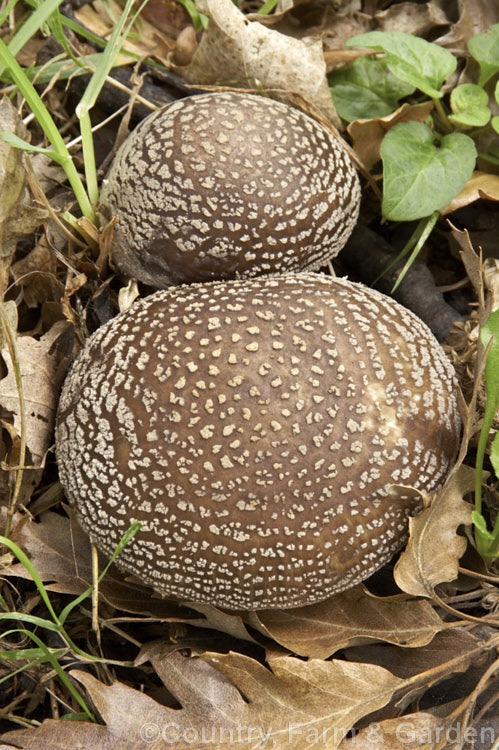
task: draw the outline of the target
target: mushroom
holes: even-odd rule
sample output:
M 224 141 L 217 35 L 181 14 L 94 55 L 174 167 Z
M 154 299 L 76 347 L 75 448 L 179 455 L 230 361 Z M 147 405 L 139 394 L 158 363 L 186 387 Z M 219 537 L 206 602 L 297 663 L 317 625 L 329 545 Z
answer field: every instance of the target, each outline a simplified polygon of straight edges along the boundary
M 314 603 L 361 581 L 382 566 L 406 542 L 409 516 L 421 506 L 413 491 L 388 492 L 392 484 L 414 487 L 431 494 L 442 485 L 456 455 L 460 430 L 455 373 L 436 339 L 418 318 L 395 301 L 355 282 L 308 272 L 175 287 L 152 294 L 100 328 L 87 342 L 64 383 L 57 419 L 56 443 L 61 482 L 84 530 L 108 556 L 134 520 L 143 526 L 118 559 L 120 565 L 160 592 L 179 600 L 201 601 L 230 609 L 287 608 Z
M 166 288 L 172 284 L 261 275 L 281 271 L 318 268 L 342 249 L 357 220 L 360 196 L 359 180 L 346 149 L 330 130 L 300 110 L 262 96 L 228 91 L 186 97 L 151 114 L 137 127 L 119 149 L 101 191 L 101 211 L 106 218 L 118 217 L 111 250 L 112 262 L 123 273 L 156 288 Z

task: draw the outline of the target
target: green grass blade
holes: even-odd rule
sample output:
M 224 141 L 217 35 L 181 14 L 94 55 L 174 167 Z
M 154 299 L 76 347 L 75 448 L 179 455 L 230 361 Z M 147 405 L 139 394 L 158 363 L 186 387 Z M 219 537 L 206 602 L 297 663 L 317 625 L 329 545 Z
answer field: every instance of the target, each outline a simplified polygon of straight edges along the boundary
M 95 717 L 89 709 L 82 697 L 73 685 L 57 660 L 51 651 L 41 640 L 38 636 L 30 631 L 20 629 L 17 632 L 23 633 L 36 643 L 43 654 L 46 662 L 50 663 L 52 667 L 59 677 L 67 689 L 83 710 L 88 718 L 93 722 L 96 721 Z M 8 631 L 11 632 L 16 632 L 16 631 Z
M 144 0 L 139 9 L 128 25 L 123 34 L 123 30 L 133 5 L 134 0 L 127 0 L 122 14 L 109 39 L 98 67 L 92 76 L 82 98 L 75 109 L 77 117 L 81 120 L 93 108 L 107 76 L 115 63 L 122 45 L 134 22 L 135 18 L 141 11 L 149 0 Z
M 15 56 L 21 51 L 30 38 L 36 34 L 45 22 L 59 6 L 64 0 L 45 0 L 24 22 L 11 40 L 8 45 L 10 52 Z M 0 76 L 4 69 L 0 65 Z
M 98 578 L 99 583 L 103 579 L 111 565 L 122 551 L 126 545 L 141 528 L 141 522 L 134 522 L 125 533 L 122 537 L 109 561 L 101 573 Z M 90 587 L 66 606 L 61 613 L 59 617 L 59 621 L 64 624 L 70 612 L 90 595 L 92 591 L 92 587 Z
M 10 620 L 23 622 L 61 634 L 61 627 L 47 619 L 20 612 L 2 612 L 0 615 L 0 621 Z
M 17 3 L 17 0 L 10 0 L 10 1 L 0 13 L 0 27 L 5 23 L 9 16 L 11 12 Z
M 5 43 L 0 38 L 0 64 L 5 66 L 19 90 L 26 100 L 37 120 L 54 149 L 60 163 L 64 170 L 83 213 L 92 223 L 96 223 L 97 219 L 77 170 L 55 123 L 38 93 Z
M 41 597 L 51 616 L 56 626 L 60 627 L 60 622 L 53 608 L 43 583 L 34 566 L 24 552 L 13 542 L 9 539 L 3 536 L 0 536 L 0 545 L 3 544 L 15 555 L 31 576 L 39 592 Z M 1 619 L 4 615 L 0 614 Z

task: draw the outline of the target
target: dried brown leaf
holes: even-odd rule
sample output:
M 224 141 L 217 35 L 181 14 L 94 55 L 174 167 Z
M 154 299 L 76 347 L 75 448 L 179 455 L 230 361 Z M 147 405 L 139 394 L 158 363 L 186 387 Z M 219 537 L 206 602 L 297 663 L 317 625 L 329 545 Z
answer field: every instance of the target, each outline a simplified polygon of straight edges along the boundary
M 458 195 L 446 206 L 440 209 L 440 213 L 444 216 L 472 203 L 479 199 L 487 199 L 495 201 L 499 201 L 499 176 L 479 171 L 475 171 L 472 176 L 466 183 L 464 187 Z
M 151 57 L 168 66 L 170 62 L 170 56 L 174 47 L 174 41 L 170 34 L 175 33 L 175 29 L 163 29 L 149 21 L 141 14 L 139 25 L 132 27 L 132 32 L 128 36 L 123 46 L 128 51 L 142 57 Z M 117 0 L 95 0 L 90 4 L 85 4 L 74 12 L 77 20 L 85 27 L 104 39 L 109 39 L 116 23 L 116 18 L 120 17 L 123 9 Z M 118 55 L 118 64 L 126 64 L 130 62 L 130 58 L 124 55 Z
M 457 671 L 464 671 L 469 665 L 471 661 L 487 649 L 487 641 L 476 636 L 460 623 L 455 627 L 438 633 L 430 643 L 417 649 L 407 649 L 396 645 L 376 644 L 352 647 L 346 652 L 347 658 L 361 663 L 367 661 L 382 666 L 405 681 L 419 676 L 430 685 L 433 680 L 448 676 Z
M 57 263 L 56 258 L 45 236 L 43 236 L 31 252 L 26 256 L 12 265 L 11 272 L 14 278 L 23 289 L 24 301 L 28 307 L 33 308 L 49 300 L 60 300 L 64 292 L 64 288 L 61 282 L 56 279 Z
M 445 486 L 436 496 L 430 506 L 415 518 L 409 518 L 410 540 L 395 567 L 394 576 L 399 588 L 412 595 L 431 597 L 435 586 L 439 583 L 454 580 L 457 576 L 459 559 L 465 551 L 467 544 L 466 538 L 457 535 L 457 527 L 471 523 L 471 506 L 463 500 L 463 496 L 472 490 L 474 486 L 475 474 L 473 469 L 463 465 L 448 481 Z
M 380 160 L 380 146 L 386 132 L 400 122 L 415 121 L 424 122 L 433 108 L 433 102 L 426 102 L 421 104 L 411 105 L 405 103 L 394 112 L 384 117 L 367 120 L 356 120 L 346 128 L 353 140 L 353 148 L 365 167 L 369 170 Z
M 490 31 L 491 26 L 499 21 L 499 5 L 495 2 L 490 2 L 490 0 L 458 0 L 458 9 L 459 17 L 457 22 L 452 25 L 448 33 L 437 39 L 439 45 L 448 48 L 455 54 L 466 58 L 469 53 L 467 44 L 471 37 L 483 33 Z
M 12 740 L 16 745 L 0 745 L 0 750 L 4 748 L 27 750 L 89 750 L 93 748 L 100 750 L 124 750 L 124 744 L 118 745 L 105 727 L 88 722 L 78 722 L 48 719 L 44 721 L 40 727 L 35 730 L 31 729 L 24 729 L 8 732 L 2 737 Z M 132 746 L 127 745 L 127 750 L 132 750 Z M 134 746 L 134 750 L 139 750 L 138 746 Z M 140 749 L 145 750 L 143 743 Z
M 449 625 L 441 620 L 427 601 L 412 599 L 405 595 L 382 597 L 373 596 L 364 586 L 360 585 L 336 595 L 324 602 L 306 607 L 289 610 L 270 610 L 252 613 L 248 617 L 248 623 L 283 646 L 302 656 L 317 658 L 326 658 L 336 651 L 345 647 L 375 641 L 382 641 L 412 647 L 424 645 L 431 641 L 435 634 Z
M 447 25 L 449 21 L 445 13 L 440 6 L 435 0 L 429 0 L 431 1 L 423 4 L 414 2 L 403 2 L 393 5 L 386 9 L 377 12 L 374 17 L 381 31 L 392 31 L 408 33 L 417 36 L 423 36 L 429 32 L 434 30 L 435 26 L 443 25 Z
M 240 639 L 255 642 L 255 640 L 249 633 L 245 626 L 241 615 L 225 612 L 208 604 L 193 602 L 186 602 L 186 606 L 193 610 L 198 612 L 203 615 L 203 620 L 190 620 L 188 624 L 197 625 L 195 626 L 212 628 L 228 634 Z
M 362 729 L 352 738 L 346 738 L 341 744 L 339 750 L 449 750 L 461 748 L 462 731 L 453 716 L 447 717 L 434 716 L 430 713 L 420 712 L 406 715 L 402 717 L 374 723 Z
M 26 336 L 17 336 L 16 345 L 25 403 L 26 431 L 25 439 L 34 464 L 40 465 L 53 440 L 53 427 L 59 389 L 69 362 L 68 356 L 72 347 L 72 338 L 69 334 L 71 328 L 65 321 L 59 321 L 39 340 Z M 1 353 L 7 368 L 7 375 L 0 382 L 0 406 L 12 414 L 17 432 L 21 434 L 21 412 L 14 365 L 7 347 L 3 347 Z
M 387 703 L 401 682 L 386 670 L 372 665 L 343 662 L 305 661 L 289 657 L 271 659 L 270 670 L 252 658 L 235 653 L 222 654 L 206 653 L 201 659 L 170 652 L 162 657 L 156 648 L 151 656 L 155 668 L 168 689 L 183 707 L 176 710 L 158 703 L 150 697 L 117 681 L 108 687 L 86 672 L 74 670 L 69 674 L 83 685 L 108 728 L 99 747 L 133 750 L 197 747 L 249 750 L 266 743 L 275 750 L 306 750 L 322 741 L 325 750 L 335 750 L 350 727 L 360 718 Z M 41 735 L 41 730 L 23 731 L 4 734 L 4 739 L 26 747 L 38 748 L 40 744 L 29 745 L 26 741 Z M 77 731 L 89 732 L 89 723 L 71 722 L 70 741 L 81 741 Z M 65 735 L 67 722 L 59 722 L 61 743 Z
M 197 4 L 198 9 L 208 15 L 210 22 L 190 65 L 175 68 L 183 77 L 197 84 L 240 84 L 267 89 L 277 89 L 301 95 L 314 105 L 338 127 L 342 127 L 333 105 L 326 79 L 326 68 L 321 39 L 309 39 L 301 40 L 286 36 L 255 21 L 251 22 L 241 13 L 231 0 L 205 0 Z

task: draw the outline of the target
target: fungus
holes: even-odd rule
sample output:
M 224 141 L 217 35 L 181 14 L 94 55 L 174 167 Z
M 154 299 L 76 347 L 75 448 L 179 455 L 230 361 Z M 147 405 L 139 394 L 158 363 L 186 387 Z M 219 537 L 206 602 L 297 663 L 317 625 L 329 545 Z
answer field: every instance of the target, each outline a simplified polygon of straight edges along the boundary
M 409 485 L 431 494 L 442 485 L 456 455 L 460 430 L 454 372 L 442 349 L 423 322 L 395 301 L 359 284 L 314 273 L 304 272 L 170 288 L 137 301 L 131 308 L 100 328 L 87 342 L 64 383 L 57 419 L 56 442 L 61 481 L 80 522 L 94 543 L 109 556 L 133 520 L 142 522 L 141 530 L 119 557 L 119 564 L 165 595 L 233 609 L 286 608 L 311 604 L 358 583 L 382 566 L 406 542 L 409 516 L 420 508 L 412 492 L 396 497 L 387 491 L 392 484 Z
M 168 105 L 148 116 L 132 133 L 118 151 L 101 191 L 102 213 L 108 218 L 117 217 L 111 252 L 113 264 L 125 274 L 159 289 L 175 284 L 226 278 L 247 277 L 290 270 L 317 269 L 342 249 L 357 220 L 360 197 L 359 182 L 348 153 L 332 132 L 313 118 L 288 105 L 261 96 L 227 91 L 189 97 Z

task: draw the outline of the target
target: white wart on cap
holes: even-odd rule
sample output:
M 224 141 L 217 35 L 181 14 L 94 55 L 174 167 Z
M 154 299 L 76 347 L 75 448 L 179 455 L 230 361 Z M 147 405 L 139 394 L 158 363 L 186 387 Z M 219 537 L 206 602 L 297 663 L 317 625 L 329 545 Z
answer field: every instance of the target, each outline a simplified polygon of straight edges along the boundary
M 358 284 L 308 272 L 175 288 L 150 295 L 97 331 L 84 348 L 64 384 L 57 420 L 57 457 L 63 486 L 90 538 L 109 556 L 133 520 L 142 522 L 142 529 L 120 556 L 119 564 L 165 595 L 236 609 L 291 607 L 315 603 L 364 579 L 384 564 L 407 540 L 407 517 L 419 508 L 414 497 L 396 497 L 386 492 L 391 484 L 410 485 L 430 493 L 441 486 L 456 454 L 460 429 L 453 370 L 436 340 L 421 321 L 393 300 Z
M 318 268 L 343 248 L 357 220 L 360 197 L 359 183 L 354 167 L 340 140 L 316 120 L 296 109 L 265 97 L 244 93 L 222 92 L 184 98 L 151 114 L 136 128 L 118 151 L 100 195 L 104 216 L 117 218 L 112 249 L 112 261 L 123 273 L 160 289 L 176 283 L 254 276 L 281 271 Z

